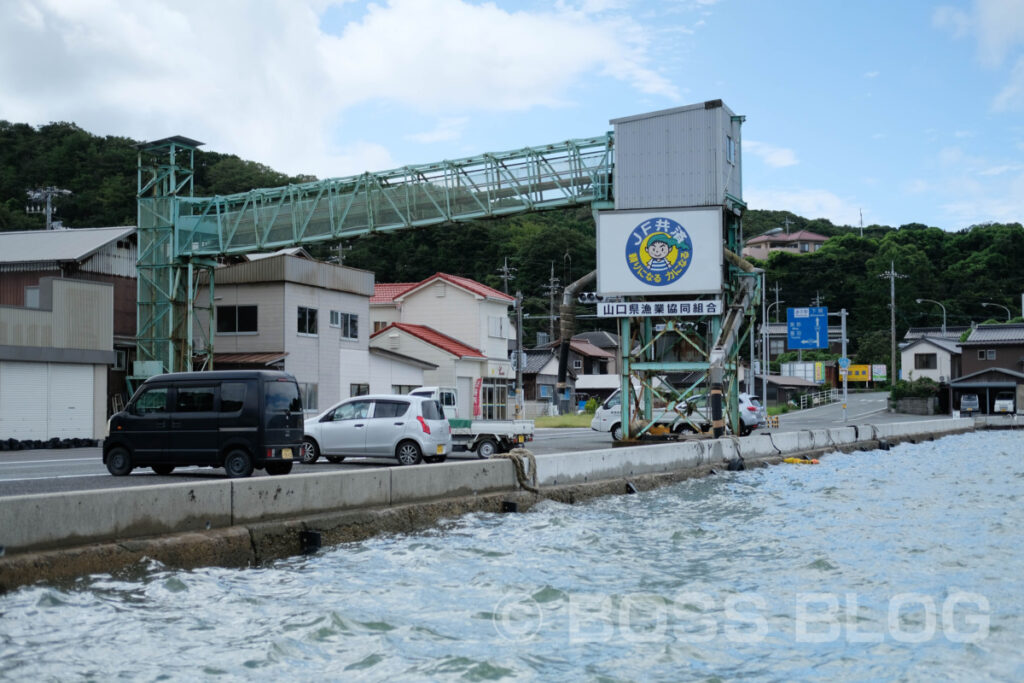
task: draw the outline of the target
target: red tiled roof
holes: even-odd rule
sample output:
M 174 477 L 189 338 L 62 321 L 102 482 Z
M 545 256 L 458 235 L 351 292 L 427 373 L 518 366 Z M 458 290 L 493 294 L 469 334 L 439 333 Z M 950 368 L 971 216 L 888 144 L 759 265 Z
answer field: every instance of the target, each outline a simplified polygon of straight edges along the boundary
M 374 288 L 374 292 L 369 301 L 370 304 L 377 304 L 392 303 L 396 297 L 405 291 L 417 285 L 419 283 L 382 283 L 376 282 Z
M 809 231 L 802 230 L 789 234 L 776 233 L 774 234 L 764 234 L 746 241 L 747 245 L 767 242 L 778 243 L 808 241 L 814 241 L 823 242 L 828 240 L 828 237 Z
M 423 280 L 408 287 L 405 291 L 395 294 L 393 298 L 404 295 L 438 280 L 443 280 L 480 296 L 487 298 L 496 299 L 510 303 L 515 301 L 514 297 L 469 278 L 447 274 L 439 272 Z M 374 303 L 373 298 L 370 303 Z
M 427 326 L 407 323 L 393 323 L 370 336 L 374 338 L 393 328 L 401 330 L 421 340 L 460 358 L 487 358 L 480 351 L 457 340 L 441 333 Z

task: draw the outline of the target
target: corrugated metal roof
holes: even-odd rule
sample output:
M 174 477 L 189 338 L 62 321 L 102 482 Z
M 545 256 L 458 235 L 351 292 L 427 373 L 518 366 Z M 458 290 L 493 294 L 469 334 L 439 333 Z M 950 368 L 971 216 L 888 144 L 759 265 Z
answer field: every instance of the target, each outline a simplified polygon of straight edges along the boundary
M 8 264 L 30 262 L 81 261 L 110 243 L 136 232 L 135 226 L 116 227 L 0 232 L 0 263 Z
M 219 353 L 215 352 L 213 356 L 215 368 L 219 364 L 260 364 L 269 365 L 284 359 L 289 354 L 285 352 L 242 353 Z
M 541 372 L 544 368 L 554 357 L 553 351 L 545 350 L 540 351 L 534 350 L 525 350 L 526 361 L 523 370 L 523 374 L 536 374 Z
M 974 329 L 968 338 L 962 345 L 966 346 L 972 346 L 980 344 L 1019 344 L 1024 343 L 1024 324 L 1016 323 L 989 325 L 980 325 Z

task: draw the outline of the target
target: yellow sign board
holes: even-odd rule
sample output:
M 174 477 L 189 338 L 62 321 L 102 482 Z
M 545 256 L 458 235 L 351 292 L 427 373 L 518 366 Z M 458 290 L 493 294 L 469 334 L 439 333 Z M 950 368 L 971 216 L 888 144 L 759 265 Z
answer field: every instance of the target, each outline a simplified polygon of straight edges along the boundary
M 866 364 L 862 365 L 852 364 L 849 368 L 847 380 L 851 382 L 867 382 L 872 379 L 871 366 Z

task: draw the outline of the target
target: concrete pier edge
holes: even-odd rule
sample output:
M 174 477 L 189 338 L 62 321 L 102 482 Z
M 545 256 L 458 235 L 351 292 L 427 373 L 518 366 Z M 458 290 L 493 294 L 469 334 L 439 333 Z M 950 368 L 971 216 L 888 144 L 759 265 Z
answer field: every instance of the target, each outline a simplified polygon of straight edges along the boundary
M 40 581 L 61 583 L 84 575 L 120 571 L 148 559 L 182 570 L 203 566 L 248 567 L 303 553 L 300 531 L 317 530 L 324 548 L 385 533 L 404 533 L 429 528 L 440 520 L 474 512 L 501 512 L 503 503 L 514 502 L 522 512 L 544 499 L 570 504 L 601 496 L 629 493 L 628 489 L 647 490 L 726 469 L 741 458 L 747 468 L 779 463 L 783 458 L 877 449 L 882 439 L 889 444 L 924 441 L 983 428 L 1024 428 L 1024 417 L 1001 418 L 945 419 L 883 425 L 864 424 L 831 429 L 757 433 L 750 436 L 629 446 L 597 451 L 536 456 L 540 495 L 529 493 L 518 487 L 512 461 L 502 459 L 282 476 L 0 498 L 0 542 L 6 549 L 0 560 L 0 593 Z

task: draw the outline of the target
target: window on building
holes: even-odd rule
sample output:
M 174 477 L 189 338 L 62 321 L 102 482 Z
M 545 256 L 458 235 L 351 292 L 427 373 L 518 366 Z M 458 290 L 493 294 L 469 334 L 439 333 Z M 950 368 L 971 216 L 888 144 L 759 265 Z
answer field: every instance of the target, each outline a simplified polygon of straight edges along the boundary
M 507 380 L 500 380 L 484 379 L 481 386 L 481 414 L 483 419 L 502 420 L 507 418 L 508 384 Z
M 358 339 L 358 315 L 332 310 L 330 313 L 330 319 L 329 323 L 331 327 L 339 328 L 341 330 L 340 335 L 342 339 Z
M 395 394 L 404 395 L 409 393 L 421 385 L 402 385 L 392 384 L 391 387 L 391 393 Z
M 216 316 L 217 334 L 223 334 L 254 333 L 258 331 L 257 324 L 257 305 L 246 305 L 244 306 L 216 306 Z
M 127 364 L 127 350 L 120 349 L 115 351 L 115 361 L 112 369 L 118 371 L 126 370 Z
M 373 330 L 374 334 L 387 327 L 389 323 L 382 321 L 375 321 L 373 324 Z
M 914 363 L 915 369 L 937 369 L 937 354 L 933 353 L 919 353 L 914 355 Z
M 351 383 L 349 391 L 349 396 L 352 397 L 367 395 L 369 394 L 369 387 L 368 383 Z
M 727 162 L 731 164 L 735 164 L 735 143 L 732 136 L 726 136 L 726 156 Z
M 996 360 L 996 350 L 994 349 L 989 349 L 987 350 L 986 351 L 986 359 L 989 360 Z
M 317 316 L 317 309 L 299 306 L 298 308 L 297 329 L 299 334 L 318 335 Z
M 300 394 L 302 399 L 303 410 L 307 412 L 318 412 L 318 383 L 299 383 Z
M 771 356 L 776 356 L 786 352 L 786 339 L 771 339 L 769 343 L 769 352 Z
M 510 334 L 510 322 L 508 318 L 504 316 L 488 316 L 488 333 L 490 337 L 501 338 L 509 338 Z
M 25 288 L 25 307 L 28 308 L 38 309 L 40 307 L 39 286 L 31 286 Z
M 577 359 L 573 360 L 573 369 L 576 370 L 582 370 L 583 368 L 583 360 L 581 359 Z

